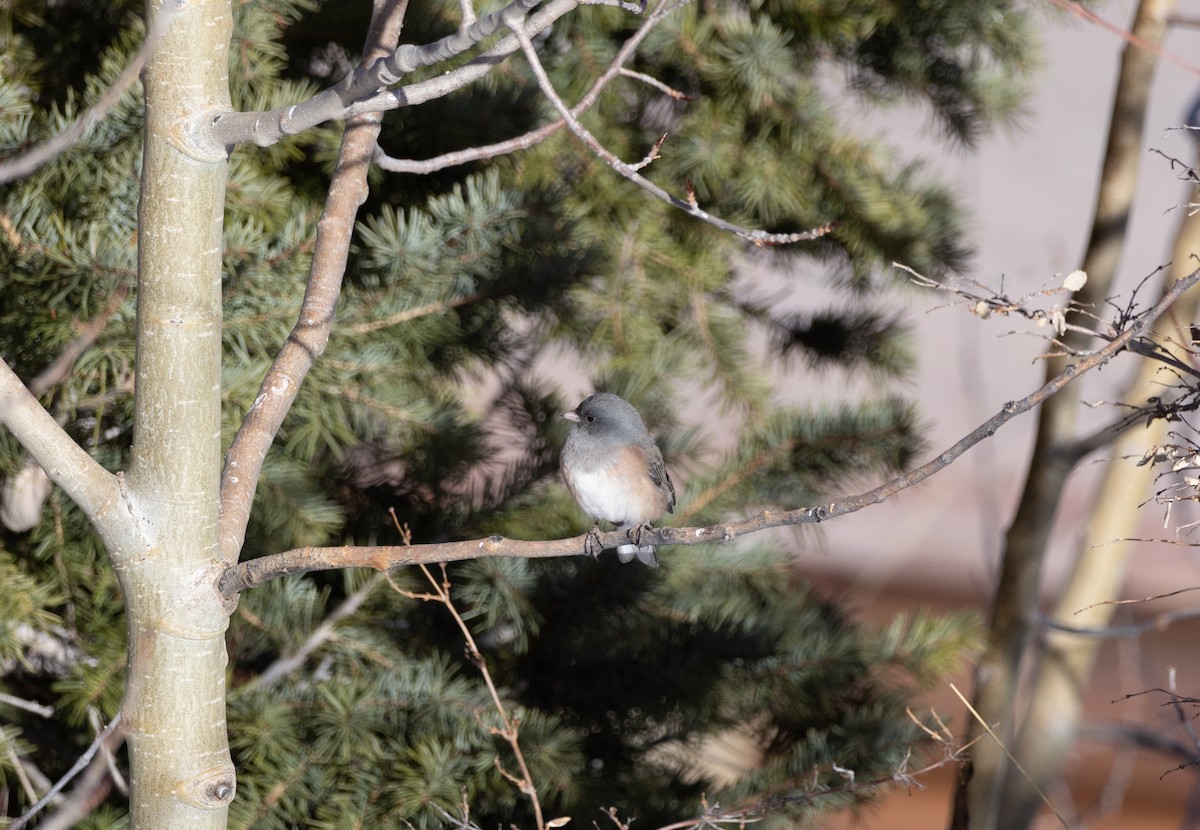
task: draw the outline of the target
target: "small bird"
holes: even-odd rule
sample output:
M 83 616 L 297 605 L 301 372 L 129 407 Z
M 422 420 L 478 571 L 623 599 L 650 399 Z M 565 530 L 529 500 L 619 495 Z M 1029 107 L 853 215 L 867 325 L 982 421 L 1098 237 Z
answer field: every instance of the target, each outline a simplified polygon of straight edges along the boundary
M 629 562 L 635 558 L 652 567 L 659 565 L 654 545 L 640 545 L 641 530 L 666 512 L 674 513 L 676 496 L 660 450 L 649 434 L 639 413 L 631 404 L 613 393 L 601 392 L 586 398 L 576 409 L 561 416 L 574 423 L 561 453 L 561 467 L 566 485 L 584 512 L 596 523 L 592 532 L 597 532 L 599 519 L 606 520 L 625 532 L 631 543 L 618 546 L 617 553 L 621 562 Z

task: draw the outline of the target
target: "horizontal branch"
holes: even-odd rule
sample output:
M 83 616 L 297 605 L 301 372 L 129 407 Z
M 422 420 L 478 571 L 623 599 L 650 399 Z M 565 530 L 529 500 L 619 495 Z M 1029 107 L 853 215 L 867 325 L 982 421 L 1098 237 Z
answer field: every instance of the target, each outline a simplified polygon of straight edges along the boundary
M 509 7 L 473 22 L 454 34 L 425 46 L 404 45 L 388 56 L 352 73 L 340 82 L 305 101 L 267 112 L 230 112 L 198 114 L 188 133 L 191 142 L 204 154 L 243 143 L 267 146 L 321 124 L 371 112 L 381 112 L 422 103 L 444 96 L 481 78 L 519 48 L 515 36 L 507 36 L 466 64 L 430 79 L 394 89 L 386 89 L 414 70 L 444 62 L 471 49 L 496 32 L 505 14 L 525 15 L 539 0 L 515 0 Z M 579 6 L 578 0 L 552 0 L 546 6 L 529 16 L 527 25 L 531 31 L 540 32 Z
M 374 162 L 388 172 L 426 174 L 450 167 L 495 157 L 527 149 L 547 139 L 566 126 L 566 122 L 560 119 L 508 140 L 451 152 L 426 160 L 394 159 L 377 147 Z M 590 88 L 569 111 L 577 118 L 593 106 L 602 90 L 618 75 L 633 76 L 651 83 L 660 83 L 638 73 L 633 73 L 624 67 L 640 44 L 669 13 L 682 5 L 679 1 L 663 0 L 654 9 L 635 33 L 624 42 L 606 70 L 595 80 Z
M 1019 415 L 1031 410 L 1086 372 L 1105 363 L 1123 350 L 1184 292 L 1200 281 L 1200 269 L 1176 282 L 1153 307 L 1133 319 L 1102 348 L 1071 365 L 1033 393 L 1017 401 L 1006 403 L 1000 411 L 927 463 L 872 490 L 823 505 L 784 511 L 767 510 L 745 519 L 702 527 L 665 527 L 642 532 L 641 544 L 688 546 L 716 542 L 726 542 L 769 528 L 816 523 L 843 516 L 882 502 L 893 495 L 928 479 Z M 493 557 L 544 558 L 585 554 L 586 534 L 570 538 L 540 541 L 513 540 L 500 536 L 454 542 L 393 546 L 305 547 L 267 556 L 230 567 L 221 578 L 220 591 L 230 599 L 243 590 L 286 575 L 350 567 L 365 567 L 383 571 L 402 566 Z M 600 533 L 600 545 L 607 550 L 628 541 L 623 531 Z

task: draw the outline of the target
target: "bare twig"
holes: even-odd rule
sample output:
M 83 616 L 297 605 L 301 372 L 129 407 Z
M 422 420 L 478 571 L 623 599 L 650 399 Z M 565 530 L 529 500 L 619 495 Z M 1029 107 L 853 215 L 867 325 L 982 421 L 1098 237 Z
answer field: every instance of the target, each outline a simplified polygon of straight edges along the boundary
M 661 148 L 666 140 L 668 136 L 665 132 L 652 146 L 650 150 L 642 160 L 633 164 L 629 165 L 630 169 L 635 171 L 640 170 L 647 166 L 659 157 Z
M 1081 613 L 1095 607 L 1109 605 L 1119 605 L 1138 604 L 1150 602 L 1175 596 L 1192 591 L 1200 590 L 1200 586 L 1193 586 L 1159 594 L 1149 596 L 1138 599 L 1116 600 L 1108 600 L 1092 604 L 1079 609 L 1076 613 Z
M 966 707 L 975 721 L 993 740 L 1002 750 L 1014 767 L 1028 781 L 1038 794 L 1043 802 L 1057 818 L 1064 828 L 1070 829 L 1070 825 L 1058 810 L 1045 793 L 1029 775 L 990 725 L 986 722 L 975 708 L 953 683 L 949 687 Z
M 1200 66 L 1191 63 L 1158 45 L 1138 36 L 1122 27 L 1101 18 L 1074 0 L 1048 0 L 1053 4 L 1113 34 L 1132 45 L 1170 62 L 1193 75 L 1200 76 Z M 1172 14 L 1170 21 L 1175 24 L 1187 24 L 1187 18 Z
M 427 316 L 462 307 L 483 299 L 486 295 L 482 293 L 476 293 L 470 295 L 432 303 L 398 312 L 385 318 L 370 320 L 360 323 L 344 326 L 343 330 L 350 334 L 364 334 L 387 328 Z
M 1168 670 L 1168 686 L 1170 693 L 1172 706 L 1186 735 L 1189 739 L 1196 755 L 1191 764 L 1200 763 L 1200 740 L 1193 725 L 1192 720 L 1184 711 L 1182 705 L 1183 699 L 1179 694 L 1176 681 L 1176 669 L 1173 665 Z
M 1184 756 L 1188 760 L 1161 774 L 1160 780 L 1173 772 L 1200 765 L 1200 738 L 1192 723 L 1192 717 L 1182 708 L 1185 703 L 1195 706 L 1200 703 L 1200 699 L 1179 694 L 1176 681 L 1176 668 L 1170 665 L 1167 670 L 1168 674 L 1168 689 L 1157 688 L 1147 689 L 1140 692 L 1128 693 L 1112 701 L 1116 703 L 1155 693 L 1166 695 L 1169 701 L 1164 705 L 1172 708 L 1190 744 L 1190 750 L 1179 745 L 1173 745 L 1171 749 Z
M 689 101 L 694 100 L 694 96 L 688 95 L 673 88 L 661 81 L 644 73 L 638 72 L 624 68 L 619 69 L 620 75 L 639 81 L 656 89 L 676 100 Z
M 516 37 L 542 92 L 574 135 L 598 157 L 623 176 L 661 200 L 682 210 L 689 215 L 706 222 L 720 229 L 748 240 L 759 246 L 780 245 L 816 239 L 827 234 L 834 228 L 829 224 L 800 233 L 774 234 L 765 231 L 748 229 L 718 218 L 699 208 L 695 201 L 680 199 L 640 175 L 634 167 L 624 162 L 605 147 L 575 118 L 557 93 L 542 64 L 521 17 L 512 13 L 502 13 L 508 26 Z
M 453 166 L 496 157 L 529 148 L 545 140 L 563 128 L 567 123 L 560 119 L 512 139 L 488 145 L 451 152 L 426 160 L 393 159 L 377 147 L 374 160 L 381 168 L 392 172 L 426 174 Z M 619 74 L 633 76 L 641 73 L 630 73 L 624 67 L 645 38 L 668 14 L 683 5 L 679 0 L 661 0 L 646 18 L 636 32 L 623 43 L 607 69 L 595 81 L 570 112 L 577 118 L 593 106 L 601 91 Z
M 1077 289 L 1070 281 L 1079 271 L 1071 275 L 1059 285 L 1040 289 L 1015 298 L 975 280 L 961 278 L 943 281 L 934 280 L 901 263 L 893 262 L 893 267 L 908 273 L 915 285 L 955 295 L 968 305 L 970 312 L 981 319 L 997 316 L 1024 317 L 1039 326 L 1051 326 L 1060 336 L 1069 331 L 1088 336 L 1098 336 L 1106 339 L 1112 333 L 1101 333 L 1067 321 L 1067 313 L 1073 313 L 1099 320 L 1090 310 L 1071 299 Z M 1055 299 L 1055 303 L 1046 309 L 1033 304 L 1040 296 Z M 1067 352 L 1076 351 L 1055 340 L 1055 345 Z
M 129 793 L 129 787 L 123 775 L 118 768 L 113 752 L 106 742 L 100 742 L 100 754 L 104 767 L 112 781 L 121 794 L 127 797 Z M 93 730 L 98 734 L 102 731 L 103 722 L 99 710 L 93 705 L 88 705 L 87 710 L 88 720 Z
M 1200 617 L 1200 610 L 1164 612 L 1139 623 L 1092 628 L 1072 626 L 1062 623 L 1051 617 L 1040 618 L 1040 624 L 1047 628 L 1078 636 L 1110 639 L 1139 637 L 1147 633 L 1163 631 L 1175 623 Z
M 79 778 L 72 792 L 54 802 L 55 810 L 40 821 L 37 826 L 37 830 L 68 830 L 78 827 L 80 823 L 103 803 L 113 788 L 113 784 L 107 765 L 94 758 L 86 770 Z M 117 748 L 124 739 L 118 735 L 113 741 L 110 751 Z
M 299 647 L 276 659 L 260 674 L 238 687 L 237 694 L 271 686 L 303 665 L 310 655 L 333 637 L 338 623 L 356 612 L 377 586 L 384 581 L 382 574 L 375 574 L 359 588 L 348 596 L 331 612 L 322 621 Z
M 27 800 L 31 802 L 36 801 L 37 797 L 36 792 L 27 772 L 8 734 L 0 731 L 0 739 L 4 744 L 6 759 L 13 770 L 24 793 Z
M 55 710 L 51 707 L 3 693 L 0 693 L 0 704 L 7 704 L 33 713 L 45 718 L 53 716 Z
M 490 732 L 502 738 L 509 746 L 518 765 L 520 775 L 514 775 L 506 770 L 497 756 L 494 760 L 497 771 L 528 798 L 533 809 L 537 830 L 547 830 L 539 797 L 519 741 L 519 719 L 510 716 L 501 698 L 482 654 L 469 628 L 455 606 L 450 595 L 451 586 L 443 564 L 441 581 L 436 579 L 424 564 L 418 566 L 431 586 L 434 594 L 419 594 L 399 588 L 388 576 L 389 583 L 396 592 L 414 599 L 439 602 L 450 612 L 466 643 L 468 656 L 480 672 L 501 722 L 501 728 L 489 727 Z M 408 539 L 407 529 L 403 528 L 392 510 L 392 518 L 404 536 Z
M 122 725 L 122 716 L 119 711 L 105 728 L 99 732 L 92 744 L 77 760 L 71 768 L 42 798 L 8 826 L 8 830 L 18 830 L 25 825 L 53 799 L 57 796 L 72 779 L 88 766 L 92 759 L 105 743 Z
M 1185 291 L 1200 281 L 1200 269 L 1175 283 L 1152 308 L 1130 321 L 1125 329 L 1096 352 L 1080 359 L 1025 398 L 1005 404 L 1000 411 L 926 464 L 868 491 L 820 506 L 781 511 L 764 511 L 742 520 L 703 527 L 649 529 L 642 536 L 647 544 L 688 546 L 713 542 L 726 542 L 767 528 L 827 521 L 878 503 L 929 478 L 1022 413 L 1028 412 L 1088 371 L 1107 362 L 1121 351 Z M 221 592 L 231 598 L 244 589 L 290 574 L 348 567 L 370 567 L 381 571 L 406 565 L 495 557 L 543 558 L 583 554 L 586 534 L 572 538 L 542 541 L 519 541 L 496 536 L 473 540 L 416 545 L 380 546 L 303 547 L 230 566 L 220 581 Z M 626 541 L 620 530 L 600 534 L 600 544 L 607 549 Z
M 79 324 L 79 333 L 62 351 L 54 360 L 29 382 L 28 387 L 34 396 L 41 397 L 46 391 L 59 384 L 69 375 L 79 357 L 91 347 L 104 331 L 112 317 L 120 308 L 128 293 L 129 284 L 124 281 L 117 284 L 107 302 L 97 315 L 85 323 Z
M 157 47 L 163 35 L 169 27 L 175 13 L 179 7 L 179 0 L 169 0 L 158 15 L 146 35 L 142 45 L 129 63 L 112 84 L 91 107 L 86 110 L 57 135 L 38 145 L 23 151 L 15 157 L 0 161 L 0 184 L 17 180 L 28 176 L 69 148 L 105 117 L 107 113 L 124 95 L 137 79 L 147 60 Z

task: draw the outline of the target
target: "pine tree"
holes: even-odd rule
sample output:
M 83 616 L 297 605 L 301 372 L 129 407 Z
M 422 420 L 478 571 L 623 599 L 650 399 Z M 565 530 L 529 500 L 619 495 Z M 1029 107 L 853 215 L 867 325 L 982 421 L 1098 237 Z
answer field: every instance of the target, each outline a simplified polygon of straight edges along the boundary
M 377 172 L 359 220 L 332 338 L 282 427 L 258 488 L 242 558 L 319 543 L 397 543 L 390 507 L 419 543 L 496 533 L 533 540 L 580 533 L 587 525 L 556 478 L 557 452 L 566 428 L 556 415 L 573 405 L 545 366 L 551 357 L 582 367 L 592 386 L 622 393 L 643 410 L 679 479 L 681 520 L 711 521 L 763 505 L 798 506 L 907 465 L 921 448 L 916 408 L 888 392 L 862 402 L 783 407 L 772 389 L 783 372 L 867 373 L 885 388 L 913 364 L 902 325 L 872 304 L 896 259 L 928 274 L 964 266 L 970 254 L 953 194 L 880 142 L 849 134 L 838 122 L 839 89 L 874 107 L 898 97 L 925 105 L 950 142 L 967 143 L 1015 113 L 1031 35 L 1022 11 L 1005 3 L 940 0 L 885 9 L 875 4 L 684 4 L 652 33 L 630 68 L 582 119 L 622 159 L 640 158 L 665 131 L 665 149 L 644 174 L 673 193 L 689 180 L 702 207 L 742 225 L 787 233 L 837 221 L 822 242 L 759 255 L 782 269 L 813 258 L 842 293 L 838 306 L 784 318 L 736 281 L 743 243 L 646 197 L 563 132 L 532 149 L 417 176 Z M 836 765 L 866 779 L 889 776 L 918 737 L 903 701 L 973 646 L 970 620 L 916 616 L 879 632 L 861 626 L 793 573 L 784 550 L 758 543 L 670 552 L 658 572 L 601 560 L 480 560 L 447 569 L 452 591 L 512 714 L 547 813 L 590 822 L 603 807 L 658 824 L 697 814 L 702 799 L 728 806 L 762 803 L 783 821 L 862 801 L 870 789 L 846 790 Z M 530 804 L 496 766 L 512 767 L 486 688 L 446 610 L 396 593 L 428 590 L 417 572 L 376 576 L 352 571 L 277 580 L 244 593 L 229 623 L 229 733 L 239 784 L 228 822 L 234 827 L 434 827 L 466 816 L 480 827 L 531 823 Z M 142 108 L 135 88 L 74 148 L 2 193 L 0 352 L 78 442 L 110 471 L 128 469 L 131 441 Z M 14 757 L 55 779 L 122 705 L 126 643 L 119 583 L 82 511 L 55 491 L 32 531 L 4 535 L 0 565 L 10 589 L 0 601 L 2 691 L 53 708 L 51 717 L 3 706 L 9 815 L 30 805 Z M 339 124 L 233 152 L 224 208 L 222 426 L 227 447 L 297 316 Z M 16 2 L 3 12 L 4 73 L 0 73 L 0 158 L 58 133 L 111 83 L 141 41 L 140 4 L 120 3 L 99 15 L 80 5 Z M 294 0 L 260 0 L 236 5 L 230 88 L 235 109 L 266 110 L 303 99 L 335 79 L 326 65 L 357 59 L 366 11 Z M 462 92 L 389 115 L 380 144 L 392 156 L 420 159 L 518 135 L 555 117 L 518 55 Z M 560 95 L 574 103 L 639 22 L 625 10 L 585 6 L 561 20 L 536 44 Z M 729 734 L 750 736 L 758 763 L 736 778 L 718 776 L 697 762 L 700 747 Z M 455 31 L 456 6 L 413 2 L 404 40 L 421 44 Z M 733 450 L 708 451 L 697 388 L 738 431 Z M 13 481 L 28 457 L 8 432 L 0 432 L 0 469 Z M 83 826 L 122 827 L 124 802 L 116 793 Z M 64 372 L 46 372 L 75 342 L 83 347 Z M 285 672 L 280 660 L 299 651 L 307 658 Z M 639 77 L 653 77 L 683 96 L 671 97 Z

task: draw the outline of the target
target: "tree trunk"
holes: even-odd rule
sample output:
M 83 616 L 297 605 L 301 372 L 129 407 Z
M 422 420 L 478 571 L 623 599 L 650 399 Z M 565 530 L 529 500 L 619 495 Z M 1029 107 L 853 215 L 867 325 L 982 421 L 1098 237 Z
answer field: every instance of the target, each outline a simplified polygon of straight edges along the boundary
M 111 551 L 125 595 L 129 644 L 128 687 L 124 708 L 131 763 L 131 824 L 133 828 L 224 828 L 236 785 L 225 726 L 225 630 L 230 613 L 215 587 L 225 564 L 220 558 L 217 534 L 221 461 L 221 290 L 222 226 L 227 165 L 223 155 L 203 159 L 187 152 L 183 119 L 206 109 L 229 107 L 227 67 L 232 18 L 227 0 L 197 0 L 168 13 L 161 3 L 151 2 L 149 16 L 171 13 L 174 19 L 145 68 L 145 140 L 139 216 L 138 322 L 134 443 L 123 495 L 139 525 L 132 544 Z
M 1030 643 L 1032 627 L 1038 614 L 1038 592 L 1048 538 L 1067 477 L 1079 459 L 1074 446 L 1079 387 L 1075 384 L 1042 404 L 1033 454 L 1017 511 L 1006 536 L 987 648 L 976 669 L 975 708 L 989 725 L 999 724 L 998 733 L 1008 746 L 1015 738 L 1018 715 L 1015 703 L 1022 658 Z M 1088 274 L 1088 282 L 1076 298 L 1082 304 L 1100 307 L 1107 298 L 1116 275 L 1131 211 L 1142 153 L 1141 144 L 1148 94 L 1157 58 L 1150 47 L 1130 43 L 1123 52 L 1091 234 L 1081 266 Z M 1016 775 L 1002 749 L 975 722 L 967 738 L 975 741 L 970 766 L 960 786 L 951 827 L 955 830 L 1017 830 L 1026 824 L 1016 822 L 1004 801 L 1011 793 L 1006 782 Z M 1174 0 L 1143 0 L 1137 11 L 1132 31 L 1144 44 L 1161 45 Z M 1052 377 L 1065 370 L 1072 358 L 1060 355 L 1046 360 L 1046 377 Z M 1070 331 L 1064 340 L 1071 349 L 1090 349 L 1089 339 Z M 1047 732 L 1044 740 L 1058 740 L 1061 736 Z
M 1109 449 L 1105 472 L 1070 579 L 1058 603 L 1053 619 L 1064 626 L 1092 629 L 1108 627 L 1116 607 L 1104 602 L 1119 597 L 1135 543 L 1120 540 L 1136 535 L 1140 504 L 1146 500 L 1158 468 L 1134 463 L 1148 448 L 1166 442 L 1170 424 L 1166 419 L 1156 419 L 1142 428 L 1129 429 Z M 1069 748 L 1082 711 L 1083 697 L 1102 639 L 1049 629 L 1042 637 L 1042 651 L 1033 680 L 1029 707 L 1013 752 L 1030 776 L 1009 775 L 1002 798 L 998 827 L 1028 827 L 1041 805 L 1040 787 L 1044 792 L 1053 780 Z M 1156 320 L 1149 339 L 1159 343 L 1187 343 L 1186 321 L 1194 320 L 1200 297 L 1194 290 L 1187 293 L 1165 314 Z M 1200 215 L 1185 217 L 1176 240 L 1172 267 L 1165 272 L 1167 286 L 1196 268 L 1193 256 L 1200 248 Z M 1162 394 L 1159 362 L 1150 359 L 1140 361 L 1139 371 L 1124 400 L 1134 406 L 1143 405 L 1149 397 Z M 1178 358 L 1188 361 L 1189 356 L 1176 349 Z

